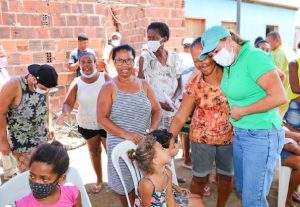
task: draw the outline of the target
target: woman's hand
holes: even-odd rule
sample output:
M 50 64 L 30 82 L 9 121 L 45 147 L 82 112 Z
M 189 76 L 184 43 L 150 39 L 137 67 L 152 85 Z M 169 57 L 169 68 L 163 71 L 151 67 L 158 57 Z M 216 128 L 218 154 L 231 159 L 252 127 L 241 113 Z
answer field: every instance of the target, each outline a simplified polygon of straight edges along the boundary
M 61 125 L 64 121 L 64 119 L 70 114 L 66 112 L 64 112 L 60 114 L 56 121 L 56 124 Z
M 135 143 L 136 144 L 137 144 L 141 141 L 142 137 L 143 136 L 137 133 L 131 132 L 127 132 L 125 136 L 123 137 L 127 140 L 129 140 Z
M 167 102 L 160 102 L 161 108 L 167 111 L 173 112 L 174 111 L 171 107 Z
M 235 120 L 233 121 L 238 121 L 240 119 L 247 114 L 244 112 L 244 108 L 237 106 L 236 107 L 235 105 L 231 107 L 230 114 L 231 118 Z

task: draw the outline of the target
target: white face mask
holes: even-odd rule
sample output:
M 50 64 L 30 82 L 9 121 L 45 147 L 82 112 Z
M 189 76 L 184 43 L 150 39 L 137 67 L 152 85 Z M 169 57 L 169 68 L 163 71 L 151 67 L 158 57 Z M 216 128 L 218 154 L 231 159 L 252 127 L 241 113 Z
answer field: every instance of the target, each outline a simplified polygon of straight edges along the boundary
M 33 87 L 36 93 L 42 94 L 46 94 L 47 92 L 47 90 L 44 90 L 37 87 L 36 84 L 33 84 Z
M 155 41 L 149 41 L 148 40 L 147 45 L 150 51 L 155 52 L 157 51 L 162 44 L 160 42 L 162 39 Z
M 116 47 L 120 45 L 120 40 L 112 40 L 111 43 L 114 47 Z
M 80 69 L 80 72 L 82 76 L 86 78 L 90 78 L 94 77 L 97 73 L 98 72 L 96 68 L 95 67 L 92 73 L 87 75 L 88 74 L 83 74 L 85 73 L 81 70 L 83 69 Z
M 234 54 L 235 56 L 234 52 L 233 47 L 231 52 L 230 52 L 225 48 L 227 47 L 225 47 L 221 49 L 217 54 L 213 56 L 213 60 L 220 65 L 224 67 L 230 66 L 234 61 Z

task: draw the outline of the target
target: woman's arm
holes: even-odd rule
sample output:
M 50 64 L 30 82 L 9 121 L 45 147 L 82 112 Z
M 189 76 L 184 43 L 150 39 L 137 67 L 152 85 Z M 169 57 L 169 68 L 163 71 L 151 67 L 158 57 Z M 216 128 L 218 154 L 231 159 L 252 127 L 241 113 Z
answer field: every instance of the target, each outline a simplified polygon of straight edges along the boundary
M 144 88 L 146 89 L 147 96 L 150 102 L 152 107 L 151 114 L 151 123 L 149 131 L 150 132 L 158 128 L 161 118 L 161 109 L 160 105 L 155 96 L 153 90 L 150 85 L 149 85 L 147 81 L 143 81 Z
M 175 102 L 180 94 L 182 93 L 182 75 L 180 75 L 180 76 L 177 80 L 178 84 L 174 94 L 172 98 L 171 98 L 173 102 Z
M 296 144 L 288 143 L 289 144 L 285 144 L 284 147 L 285 150 L 294 153 L 292 154 L 300 155 L 300 146 Z
M 69 115 L 73 109 L 76 102 L 77 90 L 78 89 L 77 84 L 78 79 L 74 79 L 72 83 L 71 84 L 69 89 L 65 100 L 62 107 L 62 112 L 60 116 L 57 119 L 56 123 L 58 124 L 62 124 L 64 120 L 65 117 L 69 116 Z
M 169 128 L 169 132 L 173 134 L 173 136 L 171 140 L 170 141 L 169 147 L 170 153 L 174 157 L 177 153 L 175 155 L 172 152 L 175 147 L 175 141 L 180 131 L 188 119 L 194 109 L 195 105 L 195 99 L 191 96 L 184 92 L 182 102 L 177 112 L 173 118 Z
M 298 94 L 300 94 L 299 75 L 298 77 L 298 66 L 299 68 L 297 61 L 293 61 L 289 63 L 289 81 L 291 88 L 292 92 Z
M 144 59 L 142 56 L 139 58 L 139 65 L 138 78 L 143 79 L 145 79 L 143 71 Z
M 142 136 L 136 133 L 129 132 L 124 129 L 121 128 L 111 121 L 110 118 L 111 108 L 113 103 L 114 89 L 111 82 L 107 82 L 101 89 L 99 95 L 98 94 L 97 107 L 97 119 L 99 126 L 101 126 L 108 132 L 116 136 L 121 137 L 125 139 L 130 140 L 137 144 L 141 140 Z
M 73 206 L 76 207 L 82 207 L 81 196 L 81 194 L 79 190 L 78 189 L 78 194 L 75 205 Z
M 264 112 L 271 109 L 275 108 L 287 102 L 288 100 L 282 84 L 278 74 L 275 69 L 267 72 L 257 79 L 257 83 L 266 91 L 267 95 L 263 98 L 255 103 L 252 104 L 248 106 L 242 107 L 233 105 L 230 112 L 231 116 L 234 120 L 238 120 L 242 117 L 246 115 L 255 113 Z

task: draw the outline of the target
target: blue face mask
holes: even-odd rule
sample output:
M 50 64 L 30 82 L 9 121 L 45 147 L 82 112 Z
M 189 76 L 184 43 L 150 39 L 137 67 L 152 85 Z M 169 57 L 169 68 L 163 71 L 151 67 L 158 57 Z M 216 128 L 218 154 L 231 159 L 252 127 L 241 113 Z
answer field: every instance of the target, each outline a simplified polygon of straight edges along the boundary
M 40 199 L 48 197 L 53 191 L 58 184 L 58 182 L 56 181 L 52 183 L 48 184 L 45 184 L 35 183 L 29 179 L 29 184 L 34 197 L 37 199 Z

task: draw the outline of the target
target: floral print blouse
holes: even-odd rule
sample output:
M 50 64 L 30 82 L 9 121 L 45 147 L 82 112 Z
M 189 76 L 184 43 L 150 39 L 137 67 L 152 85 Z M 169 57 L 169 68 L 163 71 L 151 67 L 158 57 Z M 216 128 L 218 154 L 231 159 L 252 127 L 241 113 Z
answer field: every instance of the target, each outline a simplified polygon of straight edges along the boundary
M 205 82 L 200 74 L 199 76 L 195 77 L 188 82 L 185 93 L 191 96 L 195 99 L 195 109 L 192 118 L 190 129 L 190 140 L 196 143 L 202 143 L 212 145 L 223 145 L 230 144 L 233 139 L 233 131 L 232 126 L 229 121 L 229 114 L 230 108 L 225 96 L 221 90 L 220 86 L 213 86 Z
M 20 153 L 26 152 L 30 152 L 36 148 L 40 144 L 47 141 L 47 136 L 48 130 L 46 129 L 46 125 L 47 115 L 48 109 L 45 95 L 30 91 L 26 83 L 25 77 L 24 79 L 23 77 L 19 80 L 21 85 L 22 91 L 22 98 L 20 103 L 18 107 L 9 109 L 7 118 L 7 122 L 11 143 L 11 150 Z

